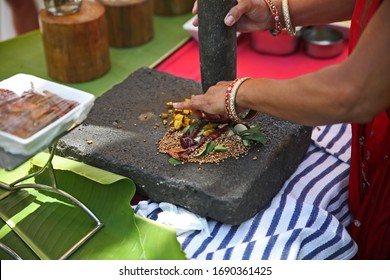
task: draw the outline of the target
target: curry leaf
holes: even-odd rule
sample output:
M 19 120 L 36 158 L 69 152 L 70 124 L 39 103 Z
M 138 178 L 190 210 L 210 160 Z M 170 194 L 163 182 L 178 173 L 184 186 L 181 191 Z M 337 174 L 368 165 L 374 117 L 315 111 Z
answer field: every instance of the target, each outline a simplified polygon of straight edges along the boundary
M 260 143 L 264 145 L 266 143 L 266 139 L 265 139 L 264 135 L 260 134 L 254 134 L 252 135 L 246 135 L 242 137 L 243 140 L 247 140 L 254 141 Z
M 266 140 L 263 134 L 260 129 L 261 129 L 261 124 L 258 124 L 246 130 L 240 131 L 236 131 L 236 134 L 240 136 L 243 140 L 250 141 L 254 141 L 260 143 L 264 145 L 266 142 Z
M 183 162 L 178 159 L 171 157 L 168 161 L 170 165 L 175 166 L 182 164 L 182 163 Z
M 214 151 L 219 152 L 224 152 L 228 150 L 229 149 L 225 147 L 220 145 L 218 145 L 214 147 Z
M 217 145 L 216 146 L 215 142 L 211 141 L 207 143 L 205 148 L 198 154 L 196 156 L 198 157 L 203 156 L 209 153 L 214 150 L 214 149 Z
M 190 134 L 191 134 L 198 125 L 202 125 L 199 123 L 200 121 L 197 122 L 195 122 L 190 125 L 188 129 Z

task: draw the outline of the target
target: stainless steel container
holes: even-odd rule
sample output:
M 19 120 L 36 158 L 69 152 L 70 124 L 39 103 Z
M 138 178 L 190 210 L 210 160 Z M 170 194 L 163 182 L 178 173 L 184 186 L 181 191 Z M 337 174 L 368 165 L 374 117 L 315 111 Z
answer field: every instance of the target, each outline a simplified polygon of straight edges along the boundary
M 276 55 L 288 55 L 293 53 L 297 50 L 299 43 L 299 36 L 289 36 L 286 30 L 282 30 L 278 36 L 274 36 L 268 31 L 264 31 L 254 32 L 250 33 L 250 44 L 252 49 L 258 52 L 267 54 Z
M 329 26 L 316 26 L 314 27 L 308 27 L 303 29 L 301 34 L 304 42 L 304 49 L 305 53 L 312 57 L 321 58 L 329 58 L 337 56 L 341 54 L 344 48 L 344 36 L 342 32 L 336 29 Z

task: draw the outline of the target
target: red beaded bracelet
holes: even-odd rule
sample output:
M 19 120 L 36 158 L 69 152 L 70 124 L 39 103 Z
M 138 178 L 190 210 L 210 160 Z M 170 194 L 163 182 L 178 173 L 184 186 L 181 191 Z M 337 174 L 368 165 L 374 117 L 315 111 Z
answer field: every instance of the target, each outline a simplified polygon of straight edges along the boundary
M 250 121 L 256 117 L 257 113 L 257 112 L 253 110 L 249 110 L 246 114 L 245 116 L 240 116 L 236 111 L 235 104 L 235 100 L 238 89 L 243 82 L 251 78 L 249 77 L 245 77 L 243 78 L 239 78 L 235 80 L 229 85 L 227 91 L 226 89 L 225 102 L 225 109 L 229 119 L 233 121 L 238 123 L 242 122 L 246 122 Z
M 270 10 L 272 15 L 273 15 L 275 23 L 275 29 L 271 30 L 270 31 L 273 36 L 275 36 L 279 34 L 281 32 L 282 28 L 280 20 L 278 11 L 277 11 L 276 7 L 272 1 L 270 0 L 264 0 L 268 6 Z

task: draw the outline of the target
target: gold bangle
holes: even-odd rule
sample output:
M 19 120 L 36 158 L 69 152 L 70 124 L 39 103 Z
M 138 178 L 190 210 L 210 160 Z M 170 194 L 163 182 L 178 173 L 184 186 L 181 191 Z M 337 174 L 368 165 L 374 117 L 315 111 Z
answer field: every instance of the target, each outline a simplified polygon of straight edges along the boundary
M 246 116 L 241 116 L 236 112 L 235 103 L 236 96 L 238 89 L 243 82 L 251 78 L 249 77 L 245 77 L 243 78 L 239 78 L 234 81 L 231 83 L 226 91 L 225 100 L 225 105 L 226 113 L 228 116 L 230 120 L 240 123 L 241 122 L 246 122 L 251 120 L 256 117 L 257 113 L 256 111 L 250 110 L 244 115 Z
M 282 9 L 285 25 L 287 31 L 290 36 L 295 36 L 296 34 L 296 30 L 291 21 L 291 20 L 289 12 L 288 0 L 282 0 Z

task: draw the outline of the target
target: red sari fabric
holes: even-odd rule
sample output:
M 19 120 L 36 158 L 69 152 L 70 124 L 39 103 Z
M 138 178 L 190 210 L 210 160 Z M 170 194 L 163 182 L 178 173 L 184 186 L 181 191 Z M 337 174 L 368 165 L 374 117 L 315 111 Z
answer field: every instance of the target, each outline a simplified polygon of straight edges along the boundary
M 350 210 L 354 216 L 354 220 L 349 227 L 349 232 L 358 245 L 358 252 L 355 259 L 390 259 L 390 122 L 388 114 L 385 111 L 369 123 L 362 125 L 352 124 L 352 144 L 351 167 L 349 186 L 349 196 Z M 380 5 L 382 0 L 357 0 L 354 13 L 352 19 L 350 41 L 350 51 L 352 51 L 364 29 Z

